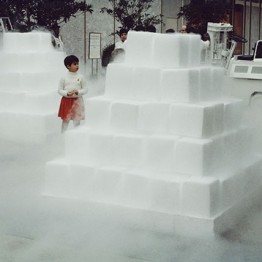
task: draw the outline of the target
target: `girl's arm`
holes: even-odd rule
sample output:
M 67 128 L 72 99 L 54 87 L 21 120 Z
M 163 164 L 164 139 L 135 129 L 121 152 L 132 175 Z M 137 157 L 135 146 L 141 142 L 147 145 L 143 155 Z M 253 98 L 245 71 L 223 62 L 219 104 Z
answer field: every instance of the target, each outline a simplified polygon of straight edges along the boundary
M 78 96 L 80 96 L 85 95 L 88 91 L 87 87 L 87 83 L 86 79 L 82 76 L 81 81 L 81 88 L 82 89 L 78 90 Z
M 65 79 L 63 78 L 61 79 L 60 79 L 58 87 L 58 93 L 62 96 L 67 97 L 72 96 L 73 92 L 72 94 L 66 90 L 64 89 L 65 83 Z

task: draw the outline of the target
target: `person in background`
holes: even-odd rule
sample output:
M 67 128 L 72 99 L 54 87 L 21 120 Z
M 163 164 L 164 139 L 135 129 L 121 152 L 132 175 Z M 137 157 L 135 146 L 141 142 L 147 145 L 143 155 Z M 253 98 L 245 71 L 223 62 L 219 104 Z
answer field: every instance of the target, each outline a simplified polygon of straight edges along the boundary
M 182 25 L 181 29 L 178 31 L 181 33 L 187 33 L 187 26 L 186 25 Z
M 165 33 L 175 33 L 175 30 L 171 28 L 170 28 L 166 30 Z
M 120 41 L 116 42 L 115 45 L 115 49 L 125 49 L 125 41 L 127 40 L 128 30 L 124 29 L 121 29 L 119 33 L 120 39 Z
M 68 127 L 70 120 L 72 120 L 75 127 L 79 126 L 81 120 L 84 120 L 85 116 L 84 101 L 82 96 L 87 93 L 87 84 L 85 79 L 82 75 L 78 73 L 79 67 L 79 59 L 73 55 L 68 55 L 64 60 L 64 64 L 68 71 L 66 75 L 60 79 L 59 83 L 58 92 L 62 97 L 61 100 L 58 115 L 62 120 L 62 127 L 61 129 L 62 133 L 66 131 Z
M 156 27 L 153 25 L 148 25 L 145 29 L 145 31 L 150 32 L 156 32 Z

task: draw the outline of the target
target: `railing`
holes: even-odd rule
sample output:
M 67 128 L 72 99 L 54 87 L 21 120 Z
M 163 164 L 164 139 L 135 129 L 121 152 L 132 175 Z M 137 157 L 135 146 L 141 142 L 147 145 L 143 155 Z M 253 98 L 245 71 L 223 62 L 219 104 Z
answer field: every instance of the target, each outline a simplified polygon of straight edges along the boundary
M 10 31 L 13 31 L 13 28 L 9 18 L 7 17 L 0 17 L 0 32 L 2 33 Z

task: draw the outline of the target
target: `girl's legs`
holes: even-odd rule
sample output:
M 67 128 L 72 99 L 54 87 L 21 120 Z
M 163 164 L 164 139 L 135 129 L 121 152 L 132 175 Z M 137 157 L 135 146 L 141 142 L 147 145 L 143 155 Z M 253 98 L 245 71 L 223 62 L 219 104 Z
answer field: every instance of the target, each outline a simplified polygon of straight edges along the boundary
M 62 120 L 64 121 L 62 121 L 62 125 L 61 132 L 63 133 L 68 129 L 69 121 Z
M 80 120 L 73 120 L 73 123 L 74 127 L 78 127 L 80 124 Z

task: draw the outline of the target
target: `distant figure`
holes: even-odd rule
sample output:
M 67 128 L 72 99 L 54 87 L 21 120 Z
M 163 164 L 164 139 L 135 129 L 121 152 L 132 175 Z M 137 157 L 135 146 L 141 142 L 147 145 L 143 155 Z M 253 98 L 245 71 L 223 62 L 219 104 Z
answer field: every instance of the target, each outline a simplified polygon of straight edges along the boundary
M 153 25 L 148 25 L 145 29 L 145 31 L 150 32 L 156 32 L 156 27 Z
M 210 58 L 209 52 L 210 46 L 210 37 L 208 33 L 204 33 L 206 34 L 201 35 L 201 42 L 202 46 L 201 55 L 201 59 L 203 62 L 207 62 Z
M 58 49 L 63 50 L 64 45 L 62 39 L 60 35 L 60 27 L 58 25 L 54 25 L 52 29 L 52 43 L 54 47 Z
M 73 55 L 69 55 L 64 60 L 64 64 L 68 71 L 66 75 L 60 79 L 58 90 L 58 92 L 62 97 L 60 104 L 58 115 L 62 120 L 62 127 L 61 129 L 62 133 L 66 131 L 68 127 L 70 120 L 72 120 L 75 127 L 80 126 L 80 120 L 84 120 L 85 116 L 84 101 L 82 96 L 87 93 L 87 86 L 85 78 L 77 72 L 79 68 L 79 59 Z
M 115 48 L 115 44 L 111 44 L 107 46 L 103 49 L 102 54 L 101 61 L 102 67 L 107 67 L 110 62 L 111 62 L 112 58 L 112 53 L 114 52 Z
M 175 33 L 175 30 L 171 28 L 170 28 L 166 30 L 165 33 Z
M 208 33 L 204 33 L 206 34 L 201 35 L 201 37 L 203 49 L 208 49 L 210 46 L 210 37 Z
M 120 41 L 119 41 L 115 43 L 115 49 L 125 49 L 125 42 L 127 39 L 128 30 L 124 29 L 121 29 L 119 33 Z
M 181 29 L 178 31 L 181 33 L 187 33 L 187 26 L 186 25 L 182 25 Z

